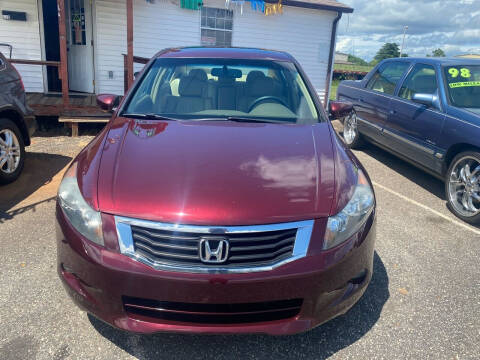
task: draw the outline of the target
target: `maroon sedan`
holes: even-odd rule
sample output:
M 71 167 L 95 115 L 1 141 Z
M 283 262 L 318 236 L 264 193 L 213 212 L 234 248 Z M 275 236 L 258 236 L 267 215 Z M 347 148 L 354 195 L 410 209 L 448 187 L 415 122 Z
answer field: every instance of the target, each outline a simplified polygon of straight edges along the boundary
M 353 154 L 338 140 L 312 86 L 297 62 L 287 53 L 252 49 L 185 48 L 162 51 L 151 60 L 128 93 L 117 107 L 109 124 L 75 159 L 60 185 L 56 215 L 58 243 L 58 271 L 68 293 L 81 308 L 120 329 L 144 333 L 163 331 L 208 333 L 251 333 L 290 334 L 305 331 L 347 311 L 363 294 L 372 276 L 375 230 L 375 198 L 368 175 Z M 119 99 L 112 95 L 100 95 L 99 102 L 105 108 L 112 108 Z

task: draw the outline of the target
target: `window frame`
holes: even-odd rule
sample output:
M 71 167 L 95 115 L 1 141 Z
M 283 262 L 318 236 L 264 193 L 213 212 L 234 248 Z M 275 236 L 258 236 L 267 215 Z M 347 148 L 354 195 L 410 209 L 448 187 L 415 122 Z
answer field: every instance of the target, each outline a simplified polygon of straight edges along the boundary
M 436 76 L 437 86 L 437 92 L 436 96 L 438 97 L 438 107 L 429 107 L 425 110 L 432 111 L 440 113 L 444 113 L 444 105 L 441 99 L 442 95 L 442 91 L 446 91 L 442 88 L 444 85 L 444 81 L 441 74 L 441 66 L 440 68 L 435 64 L 419 61 L 421 62 L 413 62 L 407 72 L 403 77 L 401 84 L 397 84 L 397 88 L 395 93 L 395 97 L 400 100 L 409 104 L 417 106 L 422 106 L 422 105 L 409 99 L 404 98 L 399 96 L 401 89 L 406 81 L 408 77 L 417 65 L 425 65 L 433 67 Z
M 408 101 L 413 102 L 413 100 L 405 98 L 399 95 L 402 89 L 406 83 L 410 75 L 414 72 L 416 67 L 419 66 L 426 66 L 431 67 L 434 71 L 436 80 L 437 88 L 437 96 L 439 96 L 440 89 L 440 85 L 438 76 L 438 72 L 435 66 L 432 64 L 417 62 L 418 63 L 414 63 L 402 79 L 401 83 L 396 92 L 396 96 L 401 99 L 405 101 Z
M 387 61 L 378 65 L 374 70 L 371 76 L 367 80 L 365 85 L 365 89 L 373 92 L 379 94 L 386 96 L 396 96 L 398 88 L 399 83 L 404 79 L 406 74 L 411 70 L 412 64 L 410 61 L 394 60 L 392 61 Z M 379 78 L 378 77 L 374 80 L 376 74 L 380 72 L 380 68 L 385 65 L 383 72 L 388 66 L 394 64 L 405 64 L 406 67 L 402 74 L 396 82 L 392 93 L 382 92 L 374 89 L 370 87 L 371 84 L 376 82 Z
M 232 45 L 234 15 L 232 10 L 213 7 L 202 6 L 200 13 L 200 42 L 201 46 L 219 46 L 231 47 Z M 210 31 L 219 32 L 219 31 L 224 33 L 224 40 L 225 38 L 225 34 L 228 33 L 230 34 L 230 40 L 228 44 L 226 41 L 219 45 L 217 42 L 217 38 L 215 35 L 215 44 L 213 45 L 202 41 L 202 31 Z M 209 9 L 214 9 L 216 13 L 214 18 L 215 20 L 215 27 L 208 26 L 208 19 L 213 17 L 207 15 Z M 225 21 L 230 20 L 232 25 L 230 30 L 225 27 L 221 28 L 216 26 L 217 20 L 221 20 Z M 225 11 L 225 14 L 229 14 L 232 16 L 226 16 L 222 18 L 217 17 L 218 10 Z M 203 25 L 203 18 L 205 17 L 206 21 Z M 204 15 L 204 11 L 207 13 Z

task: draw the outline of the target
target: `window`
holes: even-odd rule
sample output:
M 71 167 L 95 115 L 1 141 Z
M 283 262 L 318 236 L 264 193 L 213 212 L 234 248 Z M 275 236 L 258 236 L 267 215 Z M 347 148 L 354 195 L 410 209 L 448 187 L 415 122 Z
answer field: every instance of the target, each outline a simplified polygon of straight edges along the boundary
M 233 13 L 231 10 L 206 7 L 202 7 L 201 14 L 201 46 L 217 46 L 230 47 L 232 43 Z
M 450 104 L 457 107 L 465 108 L 480 109 L 480 65 L 459 65 L 444 67 L 444 75 L 446 79 L 448 96 L 449 96 Z
M 125 113 L 136 114 L 155 114 L 177 119 L 193 121 L 197 119 L 208 119 L 225 121 L 230 117 L 247 117 L 252 121 L 267 121 L 303 124 L 313 124 L 318 122 L 320 116 L 307 86 L 294 64 L 286 61 L 255 60 L 249 59 L 165 58 L 156 60 L 149 68 L 126 106 Z
M 85 17 L 85 11 L 84 0 L 71 0 L 70 3 L 71 28 L 71 43 L 74 45 L 86 45 L 86 40 Z
M 399 80 L 400 80 L 404 73 L 411 64 L 407 62 L 394 61 L 385 63 L 379 67 L 367 84 L 367 88 L 376 91 L 392 95 L 394 94 L 396 86 Z
M 399 96 L 405 99 L 411 100 L 414 94 L 418 93 L 425 94 L 434 94 L 437 90 L 437 83 L 435 70 L 433 66 L 422 64 L 417 64 L 410 73 L 407 77 L 400 91 Z

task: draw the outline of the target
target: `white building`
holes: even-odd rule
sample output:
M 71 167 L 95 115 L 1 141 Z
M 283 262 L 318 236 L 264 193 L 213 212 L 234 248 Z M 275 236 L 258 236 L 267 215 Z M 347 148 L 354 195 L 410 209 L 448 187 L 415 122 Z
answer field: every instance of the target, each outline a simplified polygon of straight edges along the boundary
M 256 47 L 287 51 L 297 58 L 309 76 L 322 100 L 330 83 L 329 66 L 332 62 L 336 35 L 336 25 L 342 13 L 354 10 L 334 0 L 283 0 L 281 6 L 257 0 L 252 3 L 235 0 L 203 0 L 203 6 L 197 6 L 196 0 L 133 0 L 134 46 L 134 56 L 150 57 L 163 48 L 184 46 L 219 45 L 242 47 Z M 127 13 L 126 0 L 65 0 L 68 56 L 69 90 L 87 93 L 109 93 L 124 94 L 124 56 L 127 52 Z M 57 0 L 0 0 L 0 43 L 10 44 L 13 48 L 12 59 L 60 61 L 60 56 Z M 60 91 L 57 71 L 55 67 L 29 65 L 17 65 L 28 92 L 39 92 Z M 0 50 L 8 55 L 8 49 L 0 46 Z M 181 8 L 187 6 L 199 9 Z M 136 64 L 136 70 L 143 65 Z

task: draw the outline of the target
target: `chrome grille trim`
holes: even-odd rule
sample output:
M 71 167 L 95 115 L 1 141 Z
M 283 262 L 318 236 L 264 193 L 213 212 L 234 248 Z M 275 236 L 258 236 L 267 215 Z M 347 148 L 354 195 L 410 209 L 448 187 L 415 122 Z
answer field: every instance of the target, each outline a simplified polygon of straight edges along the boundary
M 295 222 L 247 226 L 204 226 L 188 225 L 165 223 L 115 216 L 115 220 L 120 250 L 122 254 L 158 270 L 177 272 L 206 273 L 245 273 L 266 271 L 270 271 L 278 267 L 306 256 L 308 249 L 313 228 L 314 220 L 308 220 Z M 248 267 L 242 266 L 208 266 L 194 265 L 190 266 L 182 264 L 177 265 L 165 264 L 153 261 L 145 256 L 135 252 L 134 243 L 131 226 L 161 230 L 180 232 L 217 235 L 228 234 L 243 234 L 268 232 L 282 230 L 297 229 L 293 250 L 291 256 L 276 263 L 266 265 L 252 266 Z M 259 249 L 267 245 L 258 245 Z M 188 236 L 185 236 L 185 241 L 188 242 Z M 241 257 L 253 255 L 238 255 Z

